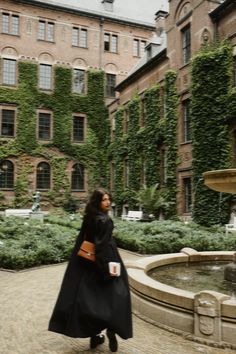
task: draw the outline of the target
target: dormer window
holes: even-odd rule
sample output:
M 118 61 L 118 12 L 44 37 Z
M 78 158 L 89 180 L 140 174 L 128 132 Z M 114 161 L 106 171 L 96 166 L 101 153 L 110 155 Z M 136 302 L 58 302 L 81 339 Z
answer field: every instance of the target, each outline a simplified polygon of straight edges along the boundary
M 147 56 L 147 60 L 150 60 L 152 57 L 152 46 L 153 45 L 149 44 L 146 49 Z
M 114 0 L 102 0 L 103 5 L 104 3 L 104 8 L 107 12 L 108 11 L 112 12 L 113 10 L 113 4 Z

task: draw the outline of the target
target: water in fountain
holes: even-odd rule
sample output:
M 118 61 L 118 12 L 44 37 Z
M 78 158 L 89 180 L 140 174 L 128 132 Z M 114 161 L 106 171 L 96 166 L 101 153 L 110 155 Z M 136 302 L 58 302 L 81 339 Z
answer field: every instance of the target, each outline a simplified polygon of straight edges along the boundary
M 211 262 L 193 262 L 185 264 L 182 263 L 163 266 L 153 269 L 148 273 L 149 276 L 158 281 L 167 285 L 186 290 L 196 293 L 200 291 L 207 290 L 211 290 L 226 294 L 236 299 L 236 283 L 230 281 L 224 280 L 224 270 L 228 262 L 221 262 L 213 261 Z

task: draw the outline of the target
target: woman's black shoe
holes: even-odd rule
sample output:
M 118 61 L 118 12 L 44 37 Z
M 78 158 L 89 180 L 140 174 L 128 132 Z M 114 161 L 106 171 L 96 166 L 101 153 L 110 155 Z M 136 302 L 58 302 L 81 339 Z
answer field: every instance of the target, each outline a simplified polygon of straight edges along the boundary
M 92 336 L 90 339 L 90 348 L 92 349 L 96 348 L 99 344 L 103 344 L 105 340 L 105 336 L 103 334 L 99 334 L 95 336 Z
M 115 333 L 113 331 L 109 330 L 108 329 L 106 333 L 109 340 L 109 348 L 111 351 L 112 352 L 116 352 L 118 349 L 118 345 Z

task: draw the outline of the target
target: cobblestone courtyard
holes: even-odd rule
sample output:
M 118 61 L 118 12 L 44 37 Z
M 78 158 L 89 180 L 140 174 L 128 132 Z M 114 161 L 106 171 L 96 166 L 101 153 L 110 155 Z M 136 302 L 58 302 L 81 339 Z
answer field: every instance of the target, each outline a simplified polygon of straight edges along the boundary
M 47 331 L 48 321 L 55 302 L 64 272 L 66 264 L 38 268 L 16 273 L 12 272 L 0 271 L 0 341 L 0 354 L 70 354 L 109 353 L 107 345 L 107 341 L 95 350 L 89 350 L 89 339 L 75 339 L 69 338 Z M 138 317 L 134 315 L 134 337 L 127 341 L 119 339 L 119 347 L 118 354 L 231 354 L 236 352 L 228 349 L 213 348 L 194 342 L 185 339 L 181 336 L 171 333 L 144 321 Z M 129 260 L 138 257 L 127 252 L 121 251 L 122 256 L 124 260 Z

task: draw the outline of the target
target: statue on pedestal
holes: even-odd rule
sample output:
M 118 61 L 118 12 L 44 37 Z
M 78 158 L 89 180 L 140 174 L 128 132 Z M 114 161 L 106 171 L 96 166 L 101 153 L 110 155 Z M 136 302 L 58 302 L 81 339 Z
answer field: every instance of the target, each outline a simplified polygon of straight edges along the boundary
M 38 190 L 33 196 L 33 202 L 32 209 L 31 207 L 32 212 L 39 212 L 40 210 L 40 193 Z

